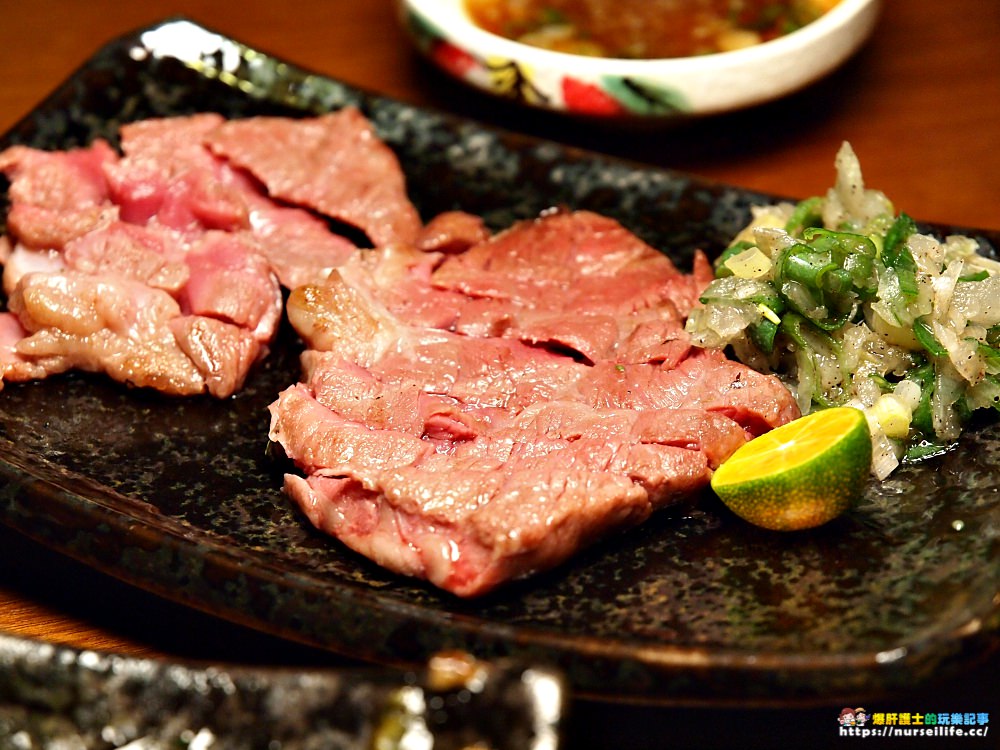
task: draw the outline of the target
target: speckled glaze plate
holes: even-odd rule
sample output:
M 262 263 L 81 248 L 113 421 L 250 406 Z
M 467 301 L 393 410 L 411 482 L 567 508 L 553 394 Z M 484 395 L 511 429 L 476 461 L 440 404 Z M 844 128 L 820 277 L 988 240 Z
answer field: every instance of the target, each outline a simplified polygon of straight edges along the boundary
M 904 468 L 880 486 L 873 483 L 859 509 L 810 534 L 776 535 L 739 522 L 709 496 L 583 553 L 569 565 L 475 601 L 459 601 L 420 583 L 389 574 L 312 529 L 280 492 L 282 467 L 266 452 L 267 406 L 298 374 L 296 341 L 286 331 L 269 359 L 252 376 L 245 391 L 229 401 L 177 400 L 127 390 L 98 377 L 71 375 L 6 388 L 0 394 L 0 521 L 56 549 L 151 592 L 274 634 L 389 665 L 421 664 L 436 650 L 459 647 L 484 658 L 512 657 L 559 668 L 574 694 L 635 702 L 778 704 L 873 695 L 959 670 L 995 647 L 1000 619 L 1000 426 L 991 420 L 975 426 L 955 451 L 933 461 Z M 309 73 L 183 19 L 172 19 L 108 44 L 6 136 L 4 142 L 63 148 L 114 135 L 122 121 L 213 109 L 230 116 L 316 112 L 351 104 L 361 107 L 401 158 L 415 203 L 426 217 L 453 207 L 481 214 L 496 228 L 554 205 L 591 209 L 613 216 L 685 266 L 695 248 L 718 250 L 747 219 L 749 206 L 770 197 L 572 150 L 394 102 Z M 1000 234 L 963 229 L 993 252 Z
M 369 668 L 318 670 L 187 664 L 86 651 L 0 634 L 0 747 L 95 748 L 126 747 L 159 750 L 198 748 L 253 750 L 260 748 L 352 750 L 425 747 L 447 750 L 481 747 L 499 750 L 555 750 L 558 744 L 558 719 L 563 711 L 561 682 L 553 672 L 520 665 L 461 663 L 458 673 L 448 665 L 409 671 Z

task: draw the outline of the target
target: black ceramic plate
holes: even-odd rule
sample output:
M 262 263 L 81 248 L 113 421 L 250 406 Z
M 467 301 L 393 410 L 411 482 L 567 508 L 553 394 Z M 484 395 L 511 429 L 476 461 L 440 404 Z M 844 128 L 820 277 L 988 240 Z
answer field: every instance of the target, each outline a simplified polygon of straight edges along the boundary
M 551 672 L 512 664 L 468 664 L 467 672 L 429 669 L 409 672 L 370 668 L 319 671 L 190 665 L 77 650 L 0 634 L 0 739 L 3 747 L 143 748 L 147 750 L 204 747 L 245 750 L 280 747 L 284 750 L 367 750 L 374 747 L 432 747 L 441 750 L 488 746 L 497 750 L 555 750 L 558 740 L 558 720 L 564 710 L 560 680 Z
M 5 388 L 0 396 L 0 520 L 29 536 L 147 590 L 265 631 L 379 662 L 416 665 L 441 648 L 460 647 L 486 658 L 512 656 L 559 667 L 575 693 L 633 701 L 777 703 L 875 694 L 960 668 L 996 643 L 1000 573 L 1000 426 L 980 424 L 948 456 L 901 470 L 882 486 L 871 485 L 860 509 L 815 532 L 778 536 L 740 523 L 707 495 L 685 513 L 663 514 L 639 529 L 606 542 L 559 569 L 477 601 L 459 601 L 419 583 L 389 574 L 312 530 L 280 492 L 281 469 L 266 453 L 267 404 L 297 376 L 296 343 L 287 335 L 241 394 L 229 401 L 175 400 L 127 390 L 102 379 L 73 375 Z M 768 197 L 527 139 L 380 98 L 306 72 L 185 21 L 171 20 L 116 41 L 103 49 L 6 136 L 5 141 L 62 148 L 113 135 L 121 121 L 211 109 L 233 116 L 314 112 L 355 103 L 369 116 L 404 164 L 414 200 L 426 217 L 453 207 L 482 214 L 496 228 L 556 204 L 611 214 L 684 265 L 697 246 L 716 251 L 747 219 L 749 206 Z M 964 230 L 992 249 L 1000 245 L 998 235 Z

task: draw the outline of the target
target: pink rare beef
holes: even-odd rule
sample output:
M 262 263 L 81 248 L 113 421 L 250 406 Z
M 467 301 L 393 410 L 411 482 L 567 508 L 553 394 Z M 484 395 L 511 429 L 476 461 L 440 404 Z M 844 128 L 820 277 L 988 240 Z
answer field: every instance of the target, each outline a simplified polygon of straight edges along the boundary
M 689 345 L 682 323 L 706 274 L 686 275 L 615 222 L 586 212 L 550 214 L 450 253 L 385 252 L 348 263 L 325 283 L 298 288 L 288 301 L 288 317 L 307 343 L 302 382 L 285 390 L 271 406 L 271 436 L 301 470 L 285 477 L 285 488 L 313 524 L 379 564 L 464 597 L 481 595 L 508 581 L 556 566 L 596 539 L 644 521 L 652 512 L 692 496 L 707 484 L 714 468 L 748 438 L 797 416 L 795 401 L 778 381 Z M 543 314 L 560 333 L 558 339 L 528 333 Z M 472 311 L 488 322 L 479 330 L 458 323 Z M 564 332 L 582 331 L 578 348 Z M 596 333 L 588 325 L 611 321 Z

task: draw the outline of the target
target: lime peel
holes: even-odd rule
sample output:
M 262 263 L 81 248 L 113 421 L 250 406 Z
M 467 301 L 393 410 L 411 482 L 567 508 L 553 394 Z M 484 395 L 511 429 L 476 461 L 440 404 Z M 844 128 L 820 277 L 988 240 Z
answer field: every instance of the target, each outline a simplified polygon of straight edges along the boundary
M 770 431 L 744 444 L 716 470 L 711 482 L 712 489 L 733 512 L 755 525 L 774 530 L 797 530 L 816 527 L 836 518 L 852 506 L 862 495 L 870 474 L 872 445 L 867 419 L 861 410 L 851 407 L 835 407 L 813 413 Z

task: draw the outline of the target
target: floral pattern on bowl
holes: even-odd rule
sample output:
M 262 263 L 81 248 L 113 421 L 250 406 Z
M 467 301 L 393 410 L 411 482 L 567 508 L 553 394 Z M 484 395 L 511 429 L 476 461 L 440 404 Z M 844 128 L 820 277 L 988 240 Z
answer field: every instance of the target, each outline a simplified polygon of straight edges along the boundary
M 406 24 L 419 49 L 441 68 L 456 78 L 497 95 L 531 105 L 552 109 L 562 109 L 574 114 L 603 116 L 634 115 L 678 115 L 691 110 L 687 100 L 680 91 L 629 76 L 605 75 L 589 78 L 571 75 L 499 56 L 481 57 L 450 40 L 432 21 L 410 8 L 406 12 Z
M 632 59 L 591 57 L 543 49 L 497 36 L 475 25 L 464 10 L 463 0 L 397 0 L 402 23 L 417 47 L 431 61 L 454 78 L 499 97 L 536 107 L 577 116 L 635 119 L 665 119 L 706 115 L 745 108 L 784 96 L 828 74 L 854 54 L 873 31 L 881 8 L 881 0 L 841 0 L 817 20 L 784 36 L 746 48 L 713 54 L 665 59 Z

